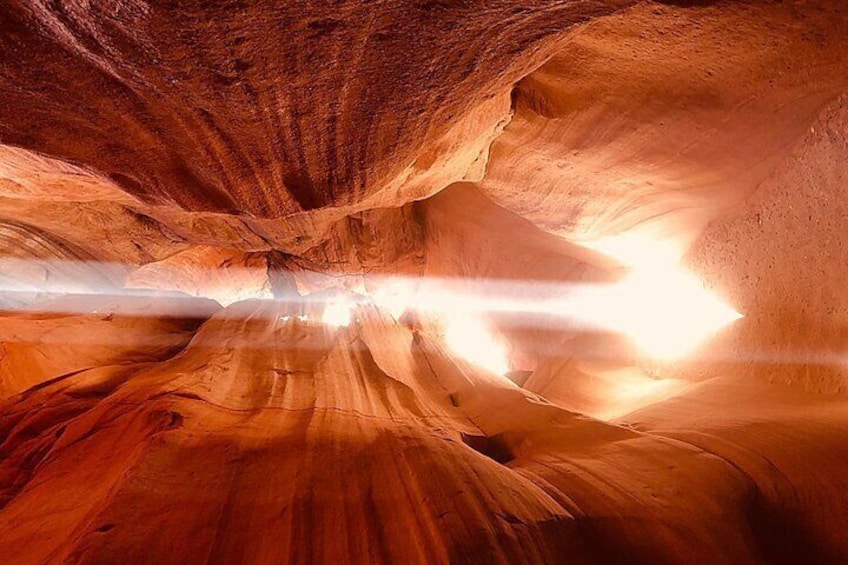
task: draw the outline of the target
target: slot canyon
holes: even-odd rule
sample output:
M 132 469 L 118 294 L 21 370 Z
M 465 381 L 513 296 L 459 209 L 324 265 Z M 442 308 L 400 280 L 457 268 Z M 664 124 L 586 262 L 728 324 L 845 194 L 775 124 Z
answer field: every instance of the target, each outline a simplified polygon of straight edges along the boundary
M 848 2 L 841 0 L 27 0 L 0 0 L 0 564 L 387 563 L 847 563 L 848 557 L 848 200 L 848 83 Z

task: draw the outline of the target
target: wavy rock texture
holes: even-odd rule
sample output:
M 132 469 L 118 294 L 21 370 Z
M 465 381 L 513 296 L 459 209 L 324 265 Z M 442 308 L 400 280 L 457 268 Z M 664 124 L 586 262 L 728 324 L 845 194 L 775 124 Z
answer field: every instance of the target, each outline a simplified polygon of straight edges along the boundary
M 0 549 L 3 563 L 753 563 L 844 562 L 848 551 L 848 455 L 842 437 L 848 418 L 844 363 L 846 219 L 842 196 L 848 159 L 848 8 L 840 1 L 435 0 L 313 3 L 5 1 L 0 10 Z M 679 362 L 654 363 L 612 328 L 593 328 L 532 305 L 572 288 L 609 286 L 627 275 L 630 263 L 649 269 L 678 260 L 745 316 Z M 502 376 L 466 360 L 447 336 L 446 319 L 470 314 L 437 309 L 450 293 L 472 303 L 508 299 L 526 309 L 494 308 L 475 316 L 503 346 L 510 371 Z M 382 294 L 394 284 L 409 293 L 398 311 Z M 326 317 L 340 302 L 351 305 L 349 326 Z
M 224 305 L 252 298 L 273 298 L 274 294 L 273 289 L 272 276 L 269 272 L 269 259 L 265 254 L 245 253 L 235 250 L 199 246 L 195 246 L 185 251 L 177 253 L 159 261 L 145 264 L 127 276 L 124 284 L 126 288 L 172 290 L 195 296 L 211 298 Z
M 188 343 L 201 322 L 218 308 L 211 300 L 160 297 L 155 302 L 143 297 L 76 296 L 71 295 L 40 303 L 39 312 L 4 313 L 0 320 L 3 329 L 2 354 L 0 358 L 0 395 L 5 397 L 51 380 L 102 366 L 153 361 L 168 357 Z
M 514 95 L 515 115 L 504 135 L 492 146 L 489 170 L 481 188 L 498 203 L 522 215 L 549 231 L 580 242 L 627 233 L 662 236 L 674 243 L 678 254 L 686 249 L 710 220 L 751 194 L 810 125 L 822 107 L 846 88 L 846 9 L 841 3 L 823 2 L 815 6 L 789 2 L 780 5 L 748 3 L 685 10 L 648 4 L 586 25 L 554 58 L 517 85 Z
M 386 188 L 415 190 L 416 175 L 440 175 L 439 168 L 467 152 L 467 160 L 452 168 L 457 181 L 485 148 L 485 130 L 493 131 L 509 108 L 492 101 L 546 57 L 556 36 L 579 22 L 633 3 L 622 0 L 572 2 L 444 2 L 427 0 L 402 7 L 387 1 L 374 6 L 348 0 L 333 6 L 252 6 L 241 2 L 195 7 L 153 6 L 144 2 L 72 4 L 54 10 L 46 1 L 9 6 L 1 23 L 9 56 L 4 59 L 4 101 L 8 112 L 2 131 L 4 142 L 91 164 L 118 182 L 127 192 L 156 203 L 175 203 L 188 210 L 237 211 L 270 218 L 331 205 L 354 204 Z M 451 128 L 464 133 L 461 143 L 440 141 Z
M 848 319 L 848 306 L 837 282 L 846 278 L 846 244 L 842 236 L 848 228 L 841 195 L 848 173 L 845 163 L 848 152 L 844 133 L 848 124 L 848 100 L 843 96 L 826 107 L 797 143 L 793 151 L 761 186 L 758 192 L 729 216 L 711 226 L 686 259 L 696 270 L 713 273 L 709 279 L 747 315 L 734 333 L 725 336 L 706 357 L 707 365 L 701 369 L 712 375 L 717 369 L 762 376 L 791 384 L 800 384 L 811 390 L 845 393 L 845 371 L 841 353 L 845 345 L 844 328 Z
M 5 462 L 4 551 L 18 562 L 107 560 L 117 554 L 134 561 L 160 555 L 169 560 L 330 561 L 553 560 L 565 554 L 581 560 L 615 554 L 652 531 L 642 542 L 642 555 L 659 558 L 722 554 L 731 559 L 753 551 L 741 530 L 751 486 L 728 464 L 697 449 L 582 418 L 520 391 L 510 382 L 456 363 L 438 347 L 370 310 L 358 311 L 359 324 L 336 332 L 294 321 L 280 322 L 278 306 L 247 302 L 233 307 L 240 316 L 211 318 L 186 350 L 171 360 L 131 372 L 81 372 L 5 405 L 4 425 L 15 448 Z M 651 521 L 634 526 L 628 515 L 674 493 L 672 505 L 654 509 Z M 49 419 L 32 407 L 48 403 L 57 416 Z M 162 511 L 164 506 L 197 509 L 189 514 Z M 714 525 L 729 512 L 737 518 L 722 528 Z M 634 493 L 622 506 L 618 489 Z M 673 460 L 677 473 L 660 473 Z M 688 511 L 694 504 L 702 508 L 699 517 Z M 606 516 L 595 524 L 591 515 Z

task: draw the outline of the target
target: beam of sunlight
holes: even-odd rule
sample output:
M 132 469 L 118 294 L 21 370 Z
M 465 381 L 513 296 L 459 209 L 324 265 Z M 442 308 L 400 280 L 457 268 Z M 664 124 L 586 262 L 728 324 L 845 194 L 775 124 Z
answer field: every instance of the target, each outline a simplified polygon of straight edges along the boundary
M 493 331 L 479 318 L 460 315 L 447 316 L 444 322 L 444 335 L 446 343 L 453 352 L 471 363 L 500 375 L 511 371 L 505 346 L 495 336 Z
M 636 346 L 647 355 L 658 360 L 676 360 L 688 354 L 708 337 L 743 316 L 706 289 L 701 281 L 679 264 L 684 250 L 681 242 L 671 238 L 653 237 L 645 233 L 633 232 L 614 235 L 582 243 L 587 247 L 600 251 L 629 266 L 630 270 L 623 280 L 601 295 L 591 293 L 575 304 L 575 311 L 589 321 L 627 335 Z
M 709 336 L 742 316 L 704 288 L 703 284 L 693 275 L 678 267 L 667 266 L 631 271 L 623 280 L 605 289 L 593 289 L 572 301 L 570 308 L 572 313 L 589 323 L 627 335 L 639 349 L 649 356 L 661 360 L 673 360 L 685 356 Z
M 685 250 L 681 243 L 669 238 L 653 237 L 644 233 L 623 233 L 588 241 L 579 241 L 580 245 L 596 250 L 617 260 L 623 264 L 634 268 L 643 269 L 661 267 L 678 264 Z
M 522 327 L 554 326 L 566 331 L 613 331 L 626 335 L 649 356 L 667 361 L 684 356 L 710 335 L 742 316 L 708 291 L 698 279 L 674 263 L 659 262 L 651 267 L 634 267 L 618 282 L 588 283 L 569 281 L 552 281 L 390 276 L 368 275 L 368 297 L 346 292 L 320 292 L 302 296 L 288 295 L 272 299 L 279 304 L 278 315 L 303 315 L 302 307 L 317 308 L 315 319 L 335 328 L 351 324 L 351 308 L 368 303 L 388 312 L 397 320 L 406 309 L 436 321 L 451 321 L 449 334 L 456 343 L 471 343 L 477 337 L 485 354 L 475 355 L 481 365 L 483 357 L 492 356 L 488 366 L 503 372 L 505 356 L 494 352 L 481 336 L 488 330 L 485 321 L 492 314 L 510 314 L 499 318 L 499 324 L 516 324 Z M 90 314 L 98 308 L 104 313 L 148 301 L 150 308 L 130 308 L 134 316 L 208 316 L 208 306 L 186 294 L 164 290 L 141 290 L 121 288 L 104 280 L 101 273 L 107 270 L 127 270 L 129 266 L 104 263 L 51 262 L 42 260 L 0 259 L 0 304 L 9 313 L 71 313 Z M 240 317 L 247 311 L 236 303 L 215 315 L 221 317 Z M 44 276 L 46 272 L 69 273 L 63 277 Z M 200 268 L 196 276 L 202 277 L 206 274 Z M 69 298 L 57 301 L 57 295 Z M 251 298 L 269 299 L 264 295 Z
M 324 324 L 333 327 L 345 327 L 349 325 L 351 320 L 351 316 L 352 304 L 343 298 L 336 298 L 325 305 L 321 319 Z

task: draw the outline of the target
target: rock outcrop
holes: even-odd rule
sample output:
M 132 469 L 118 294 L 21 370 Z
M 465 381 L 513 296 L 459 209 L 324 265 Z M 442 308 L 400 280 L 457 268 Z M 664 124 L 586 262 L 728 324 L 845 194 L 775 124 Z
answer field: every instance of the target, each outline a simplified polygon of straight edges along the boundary
M 0 13 L 0 562 L 7 563 L 713 563 L 844 562 L 848 553 L 848 452 L 841 435 L 848 422 L 848 383 L 844 355 L 847 216 L 841 192 L 848 176 L 848 7 L 840 0 L 729 1 L 535 0 L 155 3 L 142 0 L 59 2 L 6 0 Z M 662 308 L 680 308 L 675 320 L 697 322 L 661 277 L 688 272 L 742 317 L 674 358 L 640 348 L 639 324 L 617 327 L 604 313 L 635 273 L 650 282 L 633 295 L 645 329 L 666 322 Z

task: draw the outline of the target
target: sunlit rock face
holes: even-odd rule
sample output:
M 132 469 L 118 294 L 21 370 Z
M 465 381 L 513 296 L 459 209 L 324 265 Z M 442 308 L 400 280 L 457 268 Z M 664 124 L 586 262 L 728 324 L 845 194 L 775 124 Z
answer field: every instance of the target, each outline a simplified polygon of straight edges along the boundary
M 347 0 L 324 6 L 301 3 L 6 2 L 0 13 L 0 553 L 2 563 L 675 563 L 844 562 L 848 551 L 848 448 L 842 438 L 848 419 L 845 347 L 846 213 L 842 192 L 848 176 L 848 8 L 840 0 L 723 2 L 608 0 L 553 2 L 539 0 L 375 2 Z

